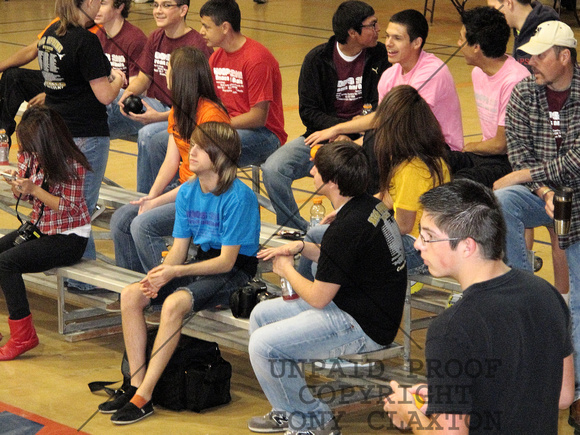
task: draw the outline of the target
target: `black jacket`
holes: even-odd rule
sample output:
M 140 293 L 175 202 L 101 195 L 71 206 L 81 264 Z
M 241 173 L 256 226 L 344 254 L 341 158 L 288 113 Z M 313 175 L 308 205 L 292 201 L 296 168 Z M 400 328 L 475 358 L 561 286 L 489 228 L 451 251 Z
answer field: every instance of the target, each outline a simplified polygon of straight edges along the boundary
M 307 54 L 302 65 L 298 84 L 299 98 L 299 111 L 301 119 L 306 128 L 305 137 L 316 131 L 328 128 L 347 120 L 337 117 L 334 105 L 338 78 L 333 60 L 333 54 L 336 43 L 334 35 L 327 43 L 317 46 Z M 377 86 L 382 73 L 391 65 L 388 61 L 387 52 L 384 44 L 378 42 L 375 47 L 367 48 L 363 76 L 363 103 L 371 103 L 374 110 L 378 102 Z
M 547 21 L 560 20 L 558 13 L 554 9 L 539 2 L 532 2 L 533 9 L 526 19 L 519 34 L 514 30 L 514 36 L 515 36 L 513 52 L 513 57 L 520 63 L 531 71 L 531 67 L 528 65 L 531 55 L 520 50 L 519 47 L 528 42 L 535 32 L 538 25 Z

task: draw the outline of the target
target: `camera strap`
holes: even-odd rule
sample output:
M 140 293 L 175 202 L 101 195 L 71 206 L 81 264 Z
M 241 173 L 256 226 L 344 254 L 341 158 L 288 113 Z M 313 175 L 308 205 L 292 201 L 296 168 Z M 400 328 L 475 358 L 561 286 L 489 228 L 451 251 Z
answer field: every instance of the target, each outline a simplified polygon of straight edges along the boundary
M 21 192 L 18 197 L 16 202 L 15 209 L 16 216 L 20 223 L 24 225 L 24 223 L 18 212 L 18 207 L 20 200 L 22 196 Z M 45 173 L 43 179 L 41 186 L 41 188 L 47 192 L 49 192 L 48 187 L 48 177 Z M 37 227 L 43 215 L 45 204 L 42 202 L 39 215 L 37 221 L 33 224 Z M 30 168 L 28 168 L 23 178 L 30 178 Z M 38 174 L 40 170 L 40 166 L 38 166 L 36 170 L 36 174 Z

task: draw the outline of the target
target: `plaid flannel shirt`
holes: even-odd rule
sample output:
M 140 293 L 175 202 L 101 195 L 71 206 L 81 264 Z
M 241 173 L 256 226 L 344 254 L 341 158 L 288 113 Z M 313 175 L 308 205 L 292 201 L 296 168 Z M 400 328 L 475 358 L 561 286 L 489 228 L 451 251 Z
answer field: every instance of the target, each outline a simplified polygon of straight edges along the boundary
M 37 225 L 44 234 L 51 235 L 58 234 L 90 223 L 90 217 L 84 195 L 84 182 L 86 169 L 77 162 L 69 160 L 78 176 L 77 178 L 71 178 L 67 183 L 59 183 L 49 186 L 49 193 L 60 198 L 58 210 L 53 210 L 46 205 L 41 219 Z M 32 155 L 28 153 L 18 153 L 18 177 L 25 177 L 28 170 L 28 176 L 34 184 L 41 186 L 44 178 L 44 173 L 42 169 L 38 169 L 38 160 Z M 32 195 L 22 195 L 21 200 L 25 200 L 31 203 L 33 207 L 30 217 L 31 222 L 36 223 L 41 209 L 42 202 Z
M 569 235 L 559 237 L 560 245 L 563 249 L 580 241 L 580 69 L 575 66 L 569 97 L 560 112 L 562 139 L 562 146 L 558 149 L 549 117 L 549 111 L 545 88 L 536 84 L 533 76 L 527 78 L 515 86 L 506 110 L 506 134 L 509 159 L 513 170 L 530 169 L 533 182 L 526 184 L 533 191 L 543 186 L 554 188 L 566 185 L 574 190 L 571 227 Z

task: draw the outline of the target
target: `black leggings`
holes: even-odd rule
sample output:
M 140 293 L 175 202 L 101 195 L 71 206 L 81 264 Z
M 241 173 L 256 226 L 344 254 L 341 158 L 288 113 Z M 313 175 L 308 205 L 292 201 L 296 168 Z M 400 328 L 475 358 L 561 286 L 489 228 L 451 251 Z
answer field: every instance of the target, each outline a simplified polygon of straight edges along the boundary
M 68 235 L 54 235 L 46 236 L 26 242 L 14 247 L 13 243 L 18 235 L 17 231 L 13 231 L 0 239 L 0 286 L 5 296 L 9 313 L 9 319 L 18 320 L 26 317 L 30 314 L 25 285 L 22 277 L 22 273 L 33 273 L 42 272 L 57 267 L 74 264 L 82 258 L 88 239 L 74 234 Z

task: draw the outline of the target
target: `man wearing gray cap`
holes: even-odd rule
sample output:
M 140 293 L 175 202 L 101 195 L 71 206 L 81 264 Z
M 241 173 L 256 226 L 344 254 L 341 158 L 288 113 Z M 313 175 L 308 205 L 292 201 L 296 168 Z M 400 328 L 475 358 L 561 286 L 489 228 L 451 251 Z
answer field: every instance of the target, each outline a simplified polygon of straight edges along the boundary
M 548 21 L 539 25 L 534 36 L 519 49 L 532 55 L 529 64 L 532 68 L 533 75 L 515 86 L 506 112 L 506 134 L 509 160 L 515 171 L 504 178 L 509 180 L 508 187 L 497 190 L 496 194 L 500 202 L 507 228 L 506 251 L 508 264 L 512 267 L 532 271 L 532 265 L 528 260 L 524 238 L 524 229 L 552 225 L 554 205 L 554 187 L 566 186 L 573 189 L 571 228 L 568 235 L 559 237 L 559 246 L 565 250 L 570 272 L 570 296 L 569 303 L 572 316 L 572 340 L 576 350 L 574 359 L 576 376 L 576 390 L 569 421 L 575 428 L 580 430 L 580 361 L 577 351 L 580 347 L 580 150 L 580 70 L 577 64 L 576 40 L 570 27 L 560 21 Z

